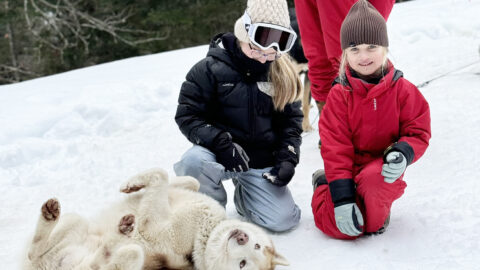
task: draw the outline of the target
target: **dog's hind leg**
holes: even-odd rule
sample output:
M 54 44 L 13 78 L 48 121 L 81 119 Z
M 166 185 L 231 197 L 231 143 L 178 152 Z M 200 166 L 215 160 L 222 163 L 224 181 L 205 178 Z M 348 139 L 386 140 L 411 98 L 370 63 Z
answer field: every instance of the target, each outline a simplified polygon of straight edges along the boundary
M 28 258 L 34 265 L 36 260 L 48 251 L 52 246 L 56 244 L 50 241 L 50 236 L 53 229 L 54 229 L 58 222 L 60 214 L 60 205 L 57 199 L 53 198 L 43 204 L 41 210 L 41 214 L 38 221 L 36 229 L 28 254 Z
M 190 176 L 179 176 L 175 178 L 174 179 L 169 185 L 170 187 L 179 188 L 185 189 L 197 192 L 199 190 L 200 186 L 200 184 L 197 179 L 194 178 Z
M 60 219 L 60 205 L 57 199 L 53 198 L 47 201 L 42 205 L 41 212 L 33 239 L 28 252 L 28 258 L 33 265 L 40 262 L 43 255 L 55 249 L 61 249 L 66 243 L 73 243 L 81 239 L 88 229 L 88 224 L 79 216 L 71 214 L 67 214 Z

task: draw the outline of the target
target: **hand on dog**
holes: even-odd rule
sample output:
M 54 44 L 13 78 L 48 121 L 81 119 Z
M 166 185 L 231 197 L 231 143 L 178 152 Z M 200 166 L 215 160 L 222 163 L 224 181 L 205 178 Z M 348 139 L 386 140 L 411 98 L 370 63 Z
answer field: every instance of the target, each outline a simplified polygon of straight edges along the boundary
M 286 161 L 284 161 L 274 166 L 270 171 L 270 172 L 265 173 L 262 175 L 264 179 L 268 180 L 273 184 L 279 186 L 284 186 L 288 184 L 290 182 L 294 175 L 295 171 L 295 167 L 293 163 Z

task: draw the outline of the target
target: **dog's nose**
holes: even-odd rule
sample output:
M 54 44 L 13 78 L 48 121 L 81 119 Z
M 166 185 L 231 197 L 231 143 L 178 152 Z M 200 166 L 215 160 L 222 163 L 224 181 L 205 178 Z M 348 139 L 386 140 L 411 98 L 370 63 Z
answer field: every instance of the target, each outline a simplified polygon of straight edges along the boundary
M 241 231 L 240 231 L 236 238 L 237 242 L 239 245 L 243 245 L 247 243 L 249 239 L 247 234 Z
M 249 239 L 248 235 L 244 232 L 240 230 L 236 229 L 230 233 L 229 239 L 234 238 L 235 238 L 237 242 L 239 245 L 243 245 L 247 243 Z

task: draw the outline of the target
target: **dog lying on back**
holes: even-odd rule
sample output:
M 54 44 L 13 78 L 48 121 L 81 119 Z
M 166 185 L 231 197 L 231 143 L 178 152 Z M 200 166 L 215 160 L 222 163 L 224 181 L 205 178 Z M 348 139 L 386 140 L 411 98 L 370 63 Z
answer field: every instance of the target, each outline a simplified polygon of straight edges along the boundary
M 269 236 L 260 228 L 252 224 L 235 220 L 227 220 L 224 208 L 214 200 L 198 192 L 199 184 L 197 180 L 191 177 L 174 177 L 169 185 L 167 174 L 163 170 L 154 169 L 130 178 L 121 188 L 121 192 L 131 193 L 126 199 L 110 208 L 92 222 L 74 214 L 67 214 L 60 216 L 60 203 L 55 199 L 51 199 L 43 204 L 35 233 L 24 262 L 23 270 L 40 269 L 86 269 L 101 270 L 180 269 L 218 270 L 243 269 L 256 269 L 263 270 L 274 269 L 276 265 L 288 265 L 287 260 L 277 253 Z

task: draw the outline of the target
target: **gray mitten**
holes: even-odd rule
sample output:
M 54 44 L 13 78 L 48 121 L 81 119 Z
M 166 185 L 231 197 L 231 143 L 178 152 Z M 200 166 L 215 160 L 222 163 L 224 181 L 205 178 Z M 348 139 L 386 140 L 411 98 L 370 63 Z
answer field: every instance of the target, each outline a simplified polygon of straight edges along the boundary
M 336 224 L 338 229 L 343 233 L 350 236 L 354 237 L 359 235 L 363 232 L 360 226 L 364 226 L 363 217 L 356 203 L 348 203 L 334 207 L 335 218 Z
M 404 155 L 400 152 L 396 151 L 391 151 L 393 152 L 388 153 L 385 159 L 386 163 L 382 165 L 382 171 L 381 173 L 383 177 L 384 175 L 384 181 L 388 183 L 392 183 L 396 181 L 405 171 L 407 166 L 407 160 Z

